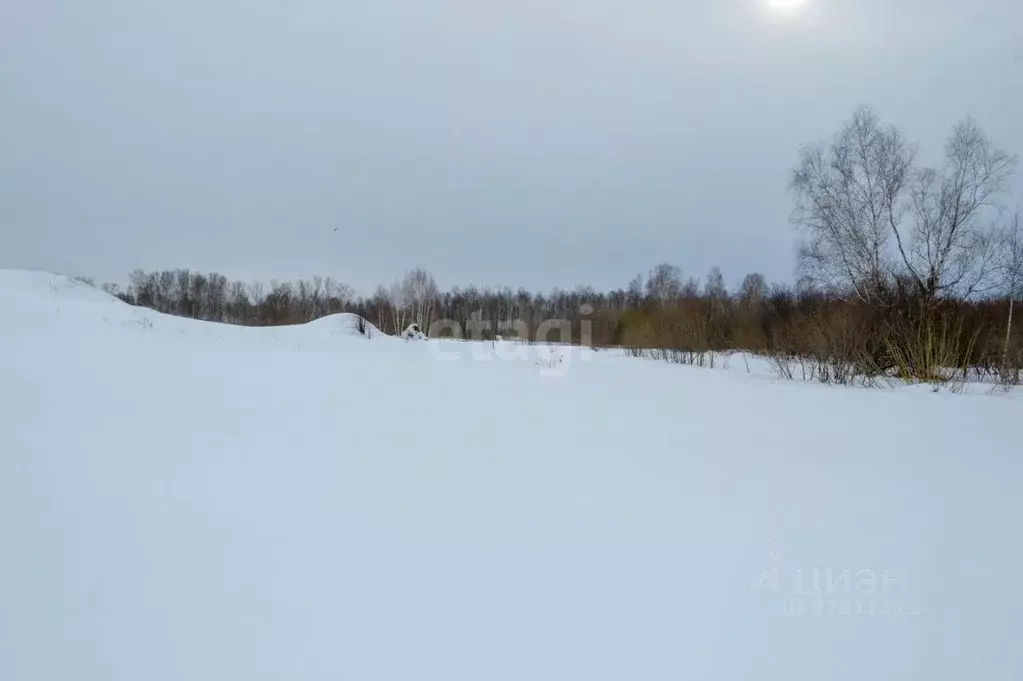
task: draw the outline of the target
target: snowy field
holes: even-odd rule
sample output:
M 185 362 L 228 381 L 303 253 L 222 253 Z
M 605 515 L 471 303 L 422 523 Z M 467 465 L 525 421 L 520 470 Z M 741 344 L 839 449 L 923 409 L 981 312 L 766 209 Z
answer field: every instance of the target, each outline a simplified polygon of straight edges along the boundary
M 0 678 L 6 681 L 455 680 L 480 681 L 825 680 L 1018 680 L 1023 678 L 1023 402 L 1018 396 L 934 393 L 925 388 L 879 390 L 779 382 L 733 358 L 729 370 L 701 369 L 574 349 L 551 371 L 536 365 L 548 351 L 509 343 L 407 342 L 379 335 L 359 336 L 347 315 L 290 328 L 254 329 L 195 322 L 132 308 L 84 284 L 40 272 L 0 271 Z

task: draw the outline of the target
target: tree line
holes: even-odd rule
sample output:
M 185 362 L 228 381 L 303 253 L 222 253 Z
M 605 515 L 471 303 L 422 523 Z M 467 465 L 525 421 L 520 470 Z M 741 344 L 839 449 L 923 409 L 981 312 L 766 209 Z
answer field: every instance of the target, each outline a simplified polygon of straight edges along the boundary
M 1023 243 L 1018 214 L 1006 210 L 1004 202 L 1018 159 L 1000 150 L 971 118 L 956 124 L 948 138 L 940 166 L 919 165 L 916 149 L 896 127 L 884 124 L 870 108 L 859 108 L 828 142 L 803 148 L 789 179 L 797 207 L 793 220 L 799 242 L 797 283 L 768 283 L 761 273 L 748 273 L 737 288 L 730 291 L 718 267 L 703 277 L 687 276 L 673 263 L 661 263 L 617 289 L 599 292 L 588 286 L 539 294 L 525 289 L 460 287 L 441 292 L 429 272 L 419 267 L 369 296 L 358 296 L 343 282 L 321 277 L 291 282 L 243 283 L 218 274 L 179 270 L 131 273 L 129 288 L 103 287 L 128 303 L 196 319 L 246 325 L 300 324 L 338 312 L 353 312 L 391 335 L 416 322 L 428 335 L 490 339 L 499 337 L 584 343 L 597 347 L 619 347 L 680 362 L 703 363 L 715 353 L 742 350 L 773 356 L 782 375 L 798 370 L 818 380 L 843 382 L 889 376 L 938 381 L 975 371 L 1018 384 L 1023 363 L 1023 334 L 1012 323 L 1014 302 L 1023 287 Z

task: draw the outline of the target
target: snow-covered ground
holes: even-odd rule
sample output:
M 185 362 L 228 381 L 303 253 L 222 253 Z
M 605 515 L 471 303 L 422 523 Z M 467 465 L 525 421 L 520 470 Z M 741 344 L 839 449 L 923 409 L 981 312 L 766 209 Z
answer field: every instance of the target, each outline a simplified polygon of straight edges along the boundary
M 544 369 L 547 349 L 506 343 L 406 342 L 381 335 L 359 336 L 343 314 L 300 327 L 255 329 L 201 323 L 132 308 L 91 287 L 43 272 L 2 271 L 0 280 L 0 679 L 90 681 L 419 680 L 576 680 L 1023 679 L 1023 454 L 1019 426 L 1023 402 L 1015 396 L 934 394 L 925 389 L 870 390 L 775 381 L 734 359 L 726 372 L 563 348 L 564 361 Z

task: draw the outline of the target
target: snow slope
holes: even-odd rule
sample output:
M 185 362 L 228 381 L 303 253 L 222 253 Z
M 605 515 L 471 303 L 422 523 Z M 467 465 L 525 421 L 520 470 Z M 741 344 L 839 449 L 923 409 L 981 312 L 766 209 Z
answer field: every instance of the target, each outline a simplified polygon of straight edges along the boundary
M 838 679 L 1023 679 L 1023 592 L 1020 587 L 1023 456 L 1018 429 L 1021 401 L 1004 397 L 803 385 L 573 350 L 555 372 L 539 369 L 536 348 L 452 342 L 408 343 L 379 335 L 358 336 L 344 316 L 296 328 L 248 329 L 184 320 L 130 307 L 88 286 L 45 273 L 1 271 L 0 293 L 0 678 L 21 681 L 339 679 L 367 680 Z

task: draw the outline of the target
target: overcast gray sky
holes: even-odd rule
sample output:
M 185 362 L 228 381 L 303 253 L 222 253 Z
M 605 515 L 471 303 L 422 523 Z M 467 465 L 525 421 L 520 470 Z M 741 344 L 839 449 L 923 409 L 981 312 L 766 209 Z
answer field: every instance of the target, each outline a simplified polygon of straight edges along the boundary
M 748 270 L 791 281 L 794 249 L 787 180 L 801 144 L 828 137 L 861 102 L 935 153 L 956 119 L 972 114 L 1005 150 L 1023 155 L 1023 3 L 1018 0 L 810 0 L 799 14 L 772 13 L 764 0 L 0 0 L 0 267 L 40 268 L 120 282 L 135 267 L 212 269 L 244 280 L 334 275 L 365 293 L 416 265 L 432 270 L 442 286 L 473 283 L 542 289 L 588 284 L 601 288 L 624 286 L 632 276 L 666 260 L 699 277 L 718 264 L 732 285 Z M 1017 176 L 1014 201 L 1023 201 L 1023 182 Z

